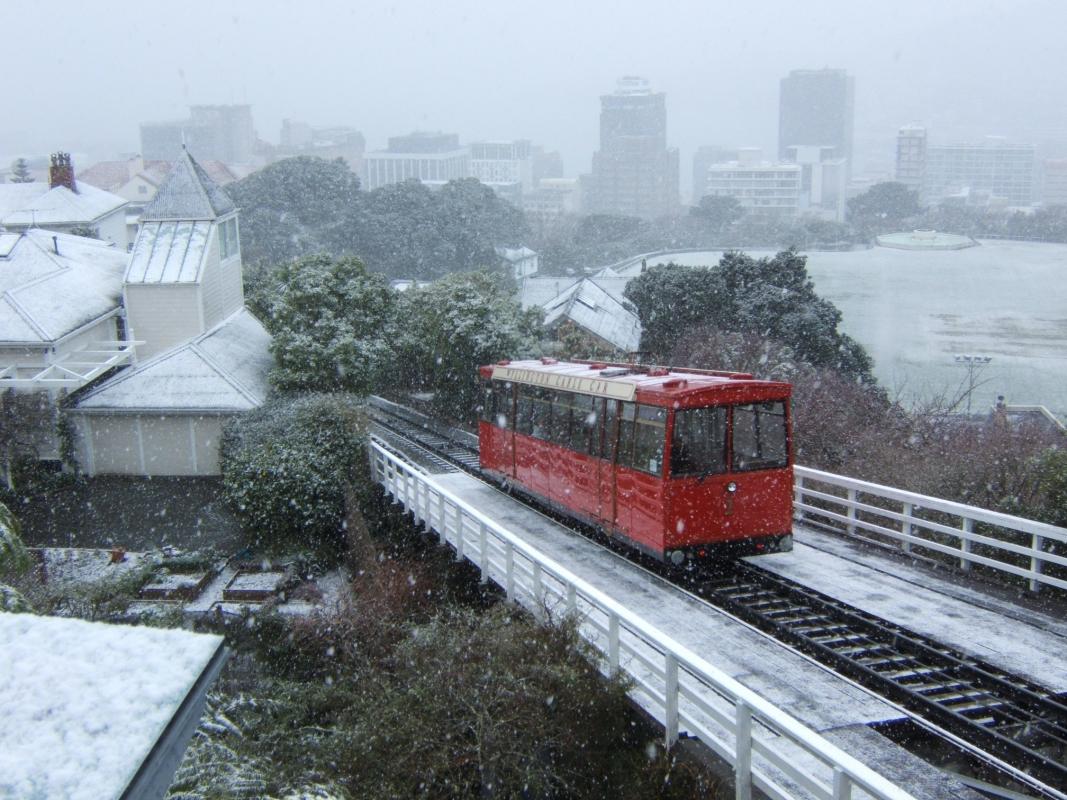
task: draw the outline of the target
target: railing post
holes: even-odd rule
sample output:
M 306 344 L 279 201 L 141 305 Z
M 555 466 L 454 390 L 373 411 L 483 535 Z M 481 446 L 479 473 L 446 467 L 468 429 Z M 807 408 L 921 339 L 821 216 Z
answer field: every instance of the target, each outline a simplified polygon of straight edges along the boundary
M 972 542 L 967 538 L 961 536 L 961 550 L 960 567 L 962 571 L 970 571 L 972 567 L 971 561 L 966 556 L 972 552 Z M 962 520 L 962 530 L 965 535 L 973 532 L 974 524 L 974 519 L 965 516 Z
M 737 700 L 735 704 L 735 800 L 751 800 L 752 794 L 752 776 L 751 772 L 752 750 L 752 740 L 751 733 L 752 723 L 751 708 L 742 700 Z
M 803 502 L 804 496 L 804 477 L 794 472 L 794 518 L 799 521 L 803 521 L 804 517 L 804 510 L 796 508 Z
M 456 527 L 455 550 L 455 562 L 462 562 L 465 556 L 464 530 L 464 522 L 465 516 L 462 507 L 457 504 L 456 509 Z
M 489 561 L 487 527 L 485 521 L 479 521 L 479 541 L 480 563 L 481 574 L 480 577 L 480 583 L 485 584 L 489 578 L 489 570 L 490 566 Z
M 833 769 L 833 779 L 832 796 L 833 800 L 850 800 L 851 796 L 851 780 L 841 767 L 835 766 Z
M 514 546 L 511 541 L 505 541 L 505 586 L 506 596 L 508 600 L 514 600 L 515 589 L 514 568 Z
M 665 675 L 664 692 L 665 714 L 665 745 L 668 750 L 677 742 L 678 736 L 678 668 L 676 656 L 668 651 L 665 655 Z
M 618 674 L 620 663 L 620 624 L 618 615 L 613 612 L 609 612 L 608 623 L 608 653 L 609 665 L 612 675 Z
M 847 517 L 849 521 L 847 527 L 847 533 L 850 535 L 855 535 L 856 529 L 856 519 L 857 513 L 855 505 L 857 501 L 858 494 L 857 490 L 853 488 L 847 489 L 847 498 L 848 504 L 847 513 Z
M 902 534 L 906 536 L 912 535 L 913 527 L 912 518 L 913 520 L 914 507 L 912 503 L 904 502 L 903 507 Z M 911 542 L 906 540 L 902 540 L 902 548 L 905 553 L 911 553 Z
M 540 618 L 542 615 L 542 603 L 546 608 L 548 603 L 544 600 L 542 568 L 541 563 L 535 560 L 532 563 L 533 608 L 534 614 Z
M 1031 572 L 1035 575 L 1030 580 L 1029 584 L 1030 592 L 1040 592 L 1042 584 L 1036 576 L 1041 575 L 1043 571 L 1044 560 L 1041 555 L 1044 549 L 1044 537 L 1037 534 L 1032 534 L 1032 548 L 1035 552 L 1031 559 Z
M 576 613 L 577 609 L 576 587 L 572 584 L 568 584 L 566 590 L 566 607 L 568 616 Z
M 445 496 L 443 492 L 439 490 L 438 497 L 438 512 L 439 534 L 439 542 L 444 544 L 447 540 L 447 522 L 445 504 Z M 433 528 L 431 519 L 431 529 Z

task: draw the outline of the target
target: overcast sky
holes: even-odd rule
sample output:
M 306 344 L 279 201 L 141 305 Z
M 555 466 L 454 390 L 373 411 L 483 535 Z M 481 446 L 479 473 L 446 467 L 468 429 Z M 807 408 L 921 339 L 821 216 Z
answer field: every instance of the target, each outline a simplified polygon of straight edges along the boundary
M 162 3 L 99 0 L 89 3 L 3 0 L 4 39 L 0 54 L 5 79 L 0 159 L 67 149 L 97 158 L 139 149 L 139 122 L 184 117 L 189 103 L 250 103 L 259 137 L 276 143 L 285 116 L 318 125 L 349 124 L 365 132 L 369 149 L 384 147 L 386 136 L 423 129 L 457 132 L 462 140 L 527 138 L 562 152 L 568 175 L 587 171 L 597 142 L 599 95 L 610 91 L 621 74 L 643 75 L 668 96 L 668 140 L 681 149 L 682 186 L 687 188 L 692 150 L 704 143 L 776 147 L 778 80 L 792 68 L 844 67 L 855 77 L 857 169 L 892 169 L 892 141 L 899 124 L 925 123 L 934 142 L 976 138 L 991 132 L 1034 142 L 1058 153 L 1067 153 L 1067 57 L 1063 46 L 1067 6 L 1062 0 L 928 0 L 795 2 L 789 0 L 591 1 L 424 0 L 388 3 L 329 0 L 282 3 L 269 0 Z

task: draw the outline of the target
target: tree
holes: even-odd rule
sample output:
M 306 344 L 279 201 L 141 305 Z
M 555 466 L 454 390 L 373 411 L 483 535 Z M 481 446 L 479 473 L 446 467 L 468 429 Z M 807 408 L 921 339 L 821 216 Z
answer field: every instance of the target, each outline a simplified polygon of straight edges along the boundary
M 11 166 L 11 173 L 9 177 L 9 182 L 14 183 L 28 183 L 34 181 L 28 163 L 25 158 L 20 157 L 13 162 Z
M 8 491 L 15 491 L 16 466 L 21 459 L 36 457 L 43 442 L 47 440 L 56 421 L 56 408 L 47 392 L 17 392 L 13 389 L 8 389 L 0 393 L 0 474 Z
M 345 217 L 360 200 L 359 180 L 342 158 L 328 160 L 306 155 L 276 162 L 227 187 L 227 192 L 242 211 L 240 224 L 242 259 L 248 265 L 274 265 L 316 252 L 343 252 L 346 234 L 342 229 Z
M 410 290 L 402 294 L 397 314 L 398 330 L 395 337 L 397 371 L 403 385 L 410 389 L 434 392 L 433 406 L 439 412 L 458 419 L 473 420 L 477 404 L 477 367 L 501 359 L 534 354 L 540 337 L 542 313 L 539 309 L 523 310 L 506 289 L 501 276 L 483 272 L 451 274 L 423 289 Z
M 833 304 L 817 295 L 806 271 L 806 258 L 789 249 L 771 258 L 756 259 L 739 252 L 726 253 L 715 268 L 685 268 L 670 264 L 651 268 L 627 284 L 625 295 L 635 305 L 643 327 L 642 350 L 650 351 L 654 357 L 665 359 L 684 336 L 695 328 L 710 327 L 721 331 L 755 334 L 789 347 L 799 361 L 817 367 L 830 367 L 872 383 L 870 358 L 857 342 L 837 330 L 842 316 Z
M 307 546 L 335 551 L 343 545 L 342 529 L 345 509 L 345 490 L 348 483 L 364 480 L 365 459 L 363 417 L 357 401 L 352 396 L 315 394 L 297 398 L 274 399 L 231 422 L 223 433 L 220 455 L 224 497 L 233 505 L 256 544 L 285 548 Z
M 33 562 L 21 539 L 18 521 L 5 505 L 0 504 L 0 612 L 32 612 L 32 606 L 18 590 L 8 585 L 4 581 L 21 576 L 29 570 Z
M 847 217 L 850 224 L 859 232 L 866 236 L 902 230 L 907 220 L 920 214 L 921 210 L 917 194 L 909 189 L 905 184 L 897 182 L 883 182 L 873 186 L 864 193 L 847 201 Z
M 359 259 L 350 257 L 335 259 L 325 255 L 314 255 L 289 262 L 278 269 L 266 294 L 266 327 L 272 335 L 271 350 L 277 363 L 270 376 L 272 383 L 283 391 L 305 390 L 346 391 L 362 394 L 371 392 L 381 370 L 388 362 L 390 350 L 384 334 L 394 316 L 395 295 L 381 275 L 369 273 Z
M 697 205 L 690 208 L 690 216 L 699 220 L 715 233 L 720 233 L 733 223 L 741 219 L 745 212 L 739 201 L 734 196 L 706 195 L 700 199 Z

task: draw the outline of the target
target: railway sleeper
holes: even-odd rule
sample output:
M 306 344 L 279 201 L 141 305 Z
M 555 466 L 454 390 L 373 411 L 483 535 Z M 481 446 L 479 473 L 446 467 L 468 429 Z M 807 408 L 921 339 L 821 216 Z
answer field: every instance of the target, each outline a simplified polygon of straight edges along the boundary
M 842 636 L 818 637 L 812 637 L 812 640 L 822 646 L 833 649 L 839 646 L 859 641 L 863 641 L 867 638 L 862 634 L 847 634 Z

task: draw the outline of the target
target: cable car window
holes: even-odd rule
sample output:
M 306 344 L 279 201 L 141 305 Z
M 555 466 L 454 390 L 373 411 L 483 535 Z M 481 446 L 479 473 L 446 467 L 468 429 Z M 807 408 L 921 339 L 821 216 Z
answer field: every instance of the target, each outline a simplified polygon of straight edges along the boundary
M 551 423 L 551 402 L 553 393 L 549 390 L 534 388 L 531 393 L 532 408 L 531 423 L 531 435 L 537 438 L 547 440 L 549 436 L 549 427 Z
M 656 475 L 661 474 L 664 454 L 667 409 L 655 406 L 639 405 L 637 411 L 633 459 L 633 466 L 637 469 Z
M 623 402 L 621 408 L 618 441 L 617 464 L 629 467 L 633 466 L 634 421 L 636 416 L 636 404 L 631 402 Z
M 513 385 L 509 382 L 499 382 L 494 384 L 492 415 L 491 422 L 498 427 L 506 429 L 511 427 L 513 423 L 512 415 L 513 411 Z
M 550 428 L 550 440 L 555 443 L 566 447 L 570 447 L 570 429 L 572 413 L 573 394 L 569 392 L 554 392 L 551 423 Z
M 586 395 L 574 394 L 572 402 L 572 418 L 570 442 L 569 447 L 577 452 L 595 454 L 594 447 L 594 441 L 599 434 L 598 417 L 594 404 L 599 404 L 596 398 Z
M 671 476 L 707 475 L 726 472 L 726 453 L 727 409 L 723 407 L 707 407 L 676 411 L 673 431 L 671 461 Z
M 527 387 L 523 387 L 519 392 L 516 407 L 516 432 L 521 434 L 530 435 L 533 429 L 534 403 L 533 394 L 537 390 Z
M 614 400 L 604 400 L 603 424 L 601 430 L 602 434 L 600 450 L 601 457 L 609 461 L 614 461 L 614 457 L 617 440 L 617 430 L 618 402 Z
M 788 463 L 787 435 L 784 402 L 767 402 L 733 407 L 733 451 L 732 466 L 734 470 L 753 470 L 783 467 Z

